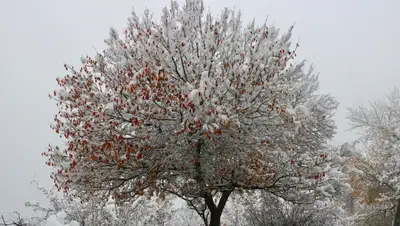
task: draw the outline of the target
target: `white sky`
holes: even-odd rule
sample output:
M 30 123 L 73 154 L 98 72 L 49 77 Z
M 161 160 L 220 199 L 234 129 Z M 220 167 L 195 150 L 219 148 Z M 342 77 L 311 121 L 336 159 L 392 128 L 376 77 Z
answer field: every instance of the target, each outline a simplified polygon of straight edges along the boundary
M 43 196 L 30 183 L 35 173 L 37 178 L 43 185 L 50 186 L 49 170 L 44 163 L 46 159 L 40 155 L 50 141 L 59 141 L 48 126 L 56 110 L 55 102 L 48 99 L 47 94 L 56 86 L 55 77 L 64 75 L 63 62 L 77 65 L 82 54 L 94 55 L 94 47 L 101 50 L 104 46 L 103 40 L 108 37 L 109 26 L 113 26 L 120 30 L 125 26 L 133 5 L 137 13 L 141 13 L 146 5 L 157 19 L 161 13 L 161 8 L 170 1 L 158 0 L 121 0 L 117 1 L 95 0 L 73 0 L 65 1 L 43 0 L 0 0 L 0 7 L 0 174 L 0 214 L 6 214 L 16 210 L 29 214 L 24 208 L 24 201 L 43 200 Z M 254 17 L 260 24 L 268 14 L 270 22 L 285 30 L 295 22 L 294 39 L 300 38 L 299 58 L 305 58 L 316 65 L 316 69 L 320 74 L 322 91 L 332 93 L 341 104 L 336 116 L 338 128 L 338 134 L 334 140 L 335 144 L 355 138 L 355 134 L 347 132 L 346 107 L 376 99 L 381 99 L 387 91 L 400 83 L 400 65 L 397 61 L 400 50 L 398 42 L 400 38 L 400 13 L 400 1 L 392 0 L 334 0 L 329 1 L 313 0 L 245 0 L 205 0 L 206 5 L 215 14 L 219 13 L 223 7 L 235 7 L 243 11 L 243 19 L 246 23 Z

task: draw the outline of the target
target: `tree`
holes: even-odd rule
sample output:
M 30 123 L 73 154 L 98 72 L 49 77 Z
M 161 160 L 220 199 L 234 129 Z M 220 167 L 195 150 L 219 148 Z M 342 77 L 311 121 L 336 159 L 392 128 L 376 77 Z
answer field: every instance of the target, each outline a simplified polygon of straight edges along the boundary
M 341 200 L 329 201 L 320 201 L 310 204 L 294 204 L 265 191 L 254 191 L 247 194 L 237 195 L 232 196 L 224 212 L 222 219 L 223 225 L 230 226 L 284 226 L 288 225 L 293 226 L 299 225 L 304 226 L 313 226 L 328 225 L 337 226 L 350 225 L 348 214 L 342 207 L 343 207 Z M 233 203 L 234 205 L 229 205 Z
M 89 225 L 105 225 L 114 226 L 116 221 L 112 213 L 112 209 L 108 209 L 103 205 L 98 205 L 98 203 L 103 204 L 94 197 L 88 203 L 80 203 L 78 199 L 75 199 L 65 194 L 61 195 L 53 189 L 47 189 L 39 185 L 35 179 L 32 183 L 36 184 L 38 190 L 42 192 L 46 197 L 50 205 L 44 207 L 40 202 L 26 202 L 24 206 L 31 208 L 38 216 L 30 219 L 29 224 L 33 226 L 47 225 L 48 222 L 57 221 L 61 221 L 61 223 L 68 222 L 77 222 L 80 226 Z
M 386 185 L 380 183 L 376 178 L 376 173 L 372 165 L 369 160 L 370 155 L 364 156 L 359 153 L 355 152 L 353 156 L 349 157 L 345 164 L 347 164 L 355 169 L 352 173 L 348 175 L 349 183 L 354 191 L 347 197 L 347 210 L 351 216 L 353 225 L 366 225 L 383 226 L 392 225 L 393 219 L 393 210 L 394 206 L 387 208 L 387 200 L 383 199 L 383 194 L 392 192 Z
M 186 226 L 188 222 L 193 222 L 193 219 L 180 219 L 186 214 L 179 214 L 181 218 L 174 218 L 176 212 L 181 212 L 182 209 L 171 208 L 174 200 L 172 195 L 162 202 L 155 197 L 147 201 L 145 197 L 141 197 L 132 203 L 125 203 L 117 206 L 115 202 L 110 200 L 106 203 L 94 197 L 90 199 L 90 202 L 83 202 L 66 194 L 61 195 L 52 189 L 47 189 L 39 185 L 37 181 L 33 181 L 37 187 L 46 197 L 51 206 L 43 207 L 39 202 L 27 202 L 26 206 L 31 208 L 38 216 L 23 220 L 28 222 L 27 226 L 38 226 L 45 225 L 56 218 L 62 223 L 68 223 L 75 222 L 82 226 L 102 225 L 107 226 L 116 226 L 135 225 L 139 226 L 152 225 L 178 225 L 179 222 Z M 18 219 L 22 219 L 20 216 Z
M 8 220 L 7 221 L 3 215 L 0 215 L 0 226 L 28 226 L 25 219 L 22 218 L 18 212 L 16 212 L 12 213 L 16 216 L 16 219 L 14 220 L 12 219 Z
M 379 206 L 374 208 L 374 212 L 391 212 L 395 215 L 393 225 L 400 225 L 400 210 L 399 206 L 400 202 L 399 189 L 400 184 L 399 177 L 400 173 L 399 160 L 400 156 L 399 152 L 400 138 L 399 124 L 400 116 L 400 93 L 397 89 L 393 89 L 386 97 L 386 101 L 371 102 L 369 107 L 359 106 L 349 109 L 349 119 L 353 129 L 357 128 L 361 130 L 361 136 L 359 142 L 359 148 L 363 150 L 365 156 L 359 164 L 359 168 L 363 173 L 363 179 L 369 182 L 371 190 L 373 189 L 374 196 L 369 195 L 369 202 Z
M 332 225 L 339 225 L 339 218 L 343 216 L 338 206 L 333 205 L 329 205 L 326 203 L 317 203 L 310 205 L 294 205 L 268 193 L 261 193 L 258 200 L 255 202 L 251 199 L 244 202 L 245 210 L 244 218 L 247 220 L 245 225 L 254 226 L 284 226 L 288 225 L 293 226 L 309 226 Z
M 186 226 L 189 223 L 193 223 L 193 219 L 188 218 L 185 213 L 175 214 L 179 211 L 180 213 L 182 209 L 172 208 L 172 196 L 160 203 L 155 197 L 151 200 L 146 200 L 144 196 L 131 203 L 125 203 L 122 205 L 117 205 L 111 200 L 105 205 L 98 205 L 103 203 L 95 198 L 91 198 L 89 202 L 82 202 L 65 194 L 61 195 L 52 189 L 50 190 L 38 185 L 37 181 L 32 182 L 37 184 L 37 188 L 46 196 L 50 206 L 44 207 L 39 202 L 27 202 L 26 206 L 31 208 L 38 216 L 32 217 L 28 219 L 24 219 L 18 216 L 19 221 L 14 222 L 26 222 L 25 226 L 37 226 L 48 225 L 49 222 L 56 221 L 61 223 L 76 224 L 83 226 L 92 226 L 96 225 L 103 226 L 116 226 L 135 225 L 139 226 L 152 225 L 179 225 L 179 223 Z M 181 216 L 173 218 L 176 215 Z M 15 225 L 10 223 L 9 225 Z
M 52 145 L 45 154 L 49 159 L 48 164 L 57 170 L 52 176 L 57 188 L 86 200 L 93 196 L 102 197 L 106 200 L 111 196 L 121 202 L 130 202 L 139 196 L 173 194 L 185 200 L 202 218 L 206 225 L 220 225 L 220 218 L 228 198 L 235 191 L 264 189 L 291 202 L 309 202 L 328 197 L 345 185 L 336 154 L 328 149 L 326 144 L 335 134 L 335 126 L 331 117 L 338 104 L 331 96 L 318 93 L 318 78 L 311 69 L 305 73 L 303 69 L 305 62 L 295 64 L 297 46 L 291 47 L 292 26 L 286 34 L 279 36 L 279 30 L 266 24 L 258 27 L 254 21 L 243 29 L 240 17 L 242 13 L 227 9 L 223 10 L 219 18 L 213 18 L 210 13 L 205 14 L 202 0 L 188 0 L 182 8 L 173 0 L 170 8 L 164 8 L 159 24 L 147 10 L 141 20 L 133 11 L 122 39 L 114 29 L 110 29 L 110 38 L 105 41 L 109 47 L 93 57 L 83 57 L 80 69 L 65 65 L 68 74 L 62 78 L 56 78 L 59 86 L 50 96 L 57 101 L 59 112 L 55 115 L 52 127 L 66 142 L 66 149 Z

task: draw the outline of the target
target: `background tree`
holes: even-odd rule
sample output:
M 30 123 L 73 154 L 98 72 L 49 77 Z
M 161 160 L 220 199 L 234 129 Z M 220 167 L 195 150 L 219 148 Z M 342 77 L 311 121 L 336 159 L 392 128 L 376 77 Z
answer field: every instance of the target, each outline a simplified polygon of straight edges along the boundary
M 192 217 L 186 217 L 187 212 L 177 213 L 182 211 L 182 209 L 173 208 L 172 202 L 175 201 L 170 197 L 162 201 L 155 198 L 148 200 L 143 197 L 139 198 L 132 203 L 126 203 L 119 205 L 111 200 L 104 205 L 104 202 L 92 197 L 89 202 L 80 202 L 79 199 L 73 198 L 68 195 L 61 195 L 52 189 L 50 190 L 38 185 L 36 181 L 33 182 L 37 184 L 39 190 L 45 195 L 50 205 L 44 207 L 41 203 L 35 202 L 27 202 L 26 206 L 31 208 L 37 215 L 28 219 L 25 219 L 18 216 L 20 220 L 24 220 L 26 226 L 46 226 L 51 222 L 60 222 L 57 224 L 70 224 L 74 226 L 75 222 L 81 226 L 93 226 L 97 225 L 112 226 L 124 226 L 128 225 L 143 226 L 147 225 L 162 226 L 170 225 L 173 226 L 186 225 L 194 222 Z M 179 217 L 174 216 L 179 214 Z
M 375 175 L 377 175 L 369 161 L 368 156 L 364 156 L 354 151 L 354 145 L 353 148 L 353 152 L 348 155 L 344 164 L 352 167 L 353 171 L 348 174 L 348 181 L 351 186 L 353 191 L 345 198 L 345 208 L 349 216 L 349 221 L 353 225 L 377 225 L 385 226 L 392 225 L 393 217 L 393 208 L 387 208 L 387 202 L 384 198 L 383 194 L 392 192 L 385 184 L 380 184 Z
M 14 219 L 5 219 L 7 218 L 3 216 L 5 215 L 0 215 L 0 226 L 28 226 L 26 219 L 22 218 L 18 212 L 13 212 L 13 216 L 14 215 L 12 218 Z
M 331 96 L 318 93 L 318 79 L 311 69 L 307 72 L 303 72 L 304 62 L 297 64 L 293 61 L 298 44 L 292 49 L 290 40 L 292 28 L 280 37 L 276 28 L 265 24 L 257 26 L 254 21 L 242 28 L 241 14 L 225 8 L 217 19 L 209 13 L 205 14 L 202 0 L 188 0 L 182 8 L 173 0 L 170 8 L 164 8 L 159 22 L 154 21 L 147 10 L 141 20 L 133 11 L 122 39 L 114 29 L 110 29 L 110 38 L 105 41 L 109 47 L 92 58 L 88 56 L 82 58 L 82 65 L 79 69 L 66 65 L 67 76 L 56 79 L 60 87 L 50 96 L 56 100 L 60 111 L 55 115 L 52 127 L 66 142 L 66 149 L 51 146 L 44 154 L 50 158 L 47 164 L 55 168 L 56 172 L 52 176 L 57 187 L 86 201 L 95 196 L 107 200 L 112 197 L 120 202 L 130 202 L 143 195 L 163 197 L 167 194 L 173 194 L 185 200 L 202 218 L 206 225 L 220 225 L 220 217 L 230 195 L 235 191 L 262 189 L 291 202 L 308 203 L 331 196 L 340 188 L 344 186 L 339 157 L 325 145 L 334 136 L 335 126 L 331 116 L 338 105 Z
M 369 107 L 358 106 L 349 110 L 349 117 L 352 127 L 361 129 L 361 135 L 359 147 L 366 154 L 358 164 L 359 168 L 363 173 L 362 179 L 368 181 L 370 187 L 365 191 L 373 193 L 367 194 L 369 202 L 380 206 L 374 208 L 374 212 L 379 213 L 386 212 L 390 212 L 395 215 L 394 225 L 400 225 L 400 208 L 398 208 L 400 202 L 399 189 L 400 183 L 399 179 L 400 171 L 400 154 L 399 150 L 400 140 L 400 93 L 396 88 L 386 96 L 386 101 L 371 102 Z M 373 196 L 370 194 L 376 194 Z
M 80 226 L 94 225 L 115 226 L 116 221 L 114 215 L 115 208 L 106 208 L 103 201 L 100 201 L 94 197 L 90 199 L 90 201 L 82 204 L 78 199 L 65 195 L 60 195 L 55 189 L 47 189 L 39 185 L 35 179 L 32 183 L 36 184 L 39 191 L 40 191 L 44 194 L 48 201 L 49 205 L 43 205 L 38 202 L 26 202 L 25 206 L 33 209 L 37 216 L 29 220 L 29 226 L 37 226 L 46 225 L 50 221 L 64 221 L 62 223 L 77 222 Z M 53 218 L 60 218 L 58 220 Z
M 244 203 L 245 211 L 244 218 L 247 220 L 245 225 L 252 226 L 284 226 L 288 225 L 293 226 L 309 226 L 332 225 L 340 225 L 340 219 L 344 215 L 338 206 L 332 206 L 325 203 L 316 203 L 309 205 L 294 205 L 268 193 L 261 193 L 259 196 L 258 202 L 253 202 L 248 200 Z M 256 206 L 253 204 L 259 204 Z

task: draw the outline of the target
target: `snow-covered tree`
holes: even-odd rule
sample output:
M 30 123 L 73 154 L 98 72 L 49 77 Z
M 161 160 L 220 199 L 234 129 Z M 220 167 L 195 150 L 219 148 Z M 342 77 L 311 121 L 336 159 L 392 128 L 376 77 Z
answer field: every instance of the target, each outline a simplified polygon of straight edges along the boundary
M 231 192 L 262 189 L 291 202 L 310 202 L 331 196 L 344 185 L 338 157 L 325 146 L 335 133 L 335 126 L 331 117 L 338 104 L 331 96 L 318 92 L 319 87 L 318 78 L 311 69 L 304 71 L 305 62 L 294 62 L 298 45 L 291 46 L 292 27 L 281 36 L 277 28 L 265 24 L 258 26 L 254 21 L 243 28 L 240 13 L 225 8 L 218 18 L 204 12 L 203 2 L 199 0 L 189 0 L 181 7 L 173 0 L 169 9 L 165 7 L 158 23 L 147 10 L 141 19 L 133 12 L 122 38 L 114 29 L 110 29 L 110 38 L 105 41 L 109 46 L 94 57 L 82 57 L 82 66 L 78 69 L 65 64 L 68 75 L 57 79 L 59 87 L 49 96 L 57 101 L 59 112 L 55 115 L 52 127 L 66 142 L 66 149 L 52 146 L 43 154 L 49 157 L 47 164 L 58 170 L 52 176 L 57 187 L 84 200 L 94 196 L 107 200 L 112 197 L 120 202 L 130 202 L 140 196 L 173 194 L 185 200 L 203 219 L 206 225 L 220 225 L 220 217 Z
M 342 223 L 345 216 L 343 211 L 337 203 L 330 203 L 322 202 L 302 205 L 298 205 L 287 202 L 271 194 L 262 192 L 257 195 L 257 200 L 253 197 L 249 199 L 245 199 L 243 203 L 245 210 L 242 216 L 245 219 L 246 223 L 241 225 L 252 226 L 283 226 L 287 225 L 294 226 L 310 226 L 333 225 L 331 226 L 347 225 Z
M 13 219 L 5 219 L 7 218 L 3 215 L 0 215 L 0 226 L 29 226 L 26 219 L 22 218 L 18 212 L 14 212 L 12 218 Z
M 400 202 L 400 146 L 400 94 L 399 90 L 395 89 L 390 92 L 385 101 L 371 102 L 369 107 L 359 106 L 350 109 L 349 114 L 349 119 L 353 128 L 358 128 L 361 132 L 361 136 L 357 148 L 361 150 L 363 153 L 356 165 L 358 169 L 362 172 L 361 181 L 363 188 L 358 195 L 366 197 L 369 204 L 374 204 L 373 212 L 365 215 L 378 214 L 389 212 L 395 215 L 394 225 L 400 225 L 400 210 L 399 206 Z M 365 193 L 366 191 L 371 193 Z
M 42 192 L 46 196 L 48 203 L 47 205 L 39 202 L 26 202 L 26 206 L 33 209 L 32 210 L 38 215 L 29 220 L 29 226 L 40 226 L 45 225 L 49 222 L 62 221 L 59 223 L 64 223 L 77 222 L 81 225 L 100 225 L 108 226 L 115 225 L 116 220 L 113 212 L 116 208 L 109 208 L 110 205 L 106 206 L 103 201 L 93 196 L 88 202 L 82 203 L 77 199 L 64 194 L 65 195 L 59 193 L 53 189 L 47 189 L 44 187 L 39 185 L 37 181 L 33 181 L 37 186 L 38 190 Z
M 154 225 L 164 226 L 169 225 L 173 226 L 184 225 L 186 226 L 188 222 L 193 222 L 193 217 L 188 218 L 189 215 L 181 208 L 173 208 L 173 202 L 175 197 L 170 196 L 165 200 L 161 201 L 155 197 L 148 201 L 144 196 L 131 203 L 125 203 L 121 205 L 116 205 L 115 201 L 109 201 L 106 205 L 100 200 L 93 196 L 89 202 L 80 202 L 79 199 L 73 198 L 68 195 L 59 193 L 53 189 L 47 189 L 39 185 L 34 181 L 37 185 L 38 189 L 46 196 L 49 204 L 45 205 L 38 202 L 27 202 L 26 206 L 31 208 L 36 214 L 36 216 L 25 219 L 18 216 L 19 221 L 11 221 L 14 222 L 25 222 L 26 226 L 46 226 L 55 222 L 60 222 L 56 225 L 63 224 L 77 224 L 83 226 L 120 226 L 133 225 L 137 226 Z M 173 217 L 178 214 L 180 217 Z M 175 214 L 179 211 L 183 213 Z

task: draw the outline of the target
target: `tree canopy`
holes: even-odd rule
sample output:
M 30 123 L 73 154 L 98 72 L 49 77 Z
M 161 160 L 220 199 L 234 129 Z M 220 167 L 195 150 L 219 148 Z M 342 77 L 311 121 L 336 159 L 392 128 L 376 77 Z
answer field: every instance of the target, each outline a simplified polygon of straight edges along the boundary
M 207 212 L 211 213 L 211 225 L 219 225 L 219 220 L 226 202 L 232 192 L 261 189 L 292 202 L 311 202 L 331 196 L 341 188 L 347 186 L 343 181 L 339 155 L 326 144 L 333 137 L 336 128 L 332 116 L 338 104 L 330 95 L 320 93 L 318 79 L 311 68 L 304 71 L 305 61 L 295 62 L 298 44 L 291 44 L 292 27 L 281 36 L 278 29 L 265 23 L 260 26 L 253 21 L 246 26 L 242 26 L 241 13 L 225 8 L 218 18 L 204 12 L 203 1 L 189 0 L 181 7 L 173 0 L 169 8 L 164 8 L 159 22 L 153 19 L 149 11 L 145 11 L 141 19 L 133 12 L 121 38 L 116 30 L 110 28 L 110 36 L 105 42 L 109 46 L 94 57 L 81 57 L 82 64 L 78 69 L 69 65 L 64 65 L 68 75 L 57 79 L 59 87 L 50 95 L 57 103 L 59 111 L 55 116 L 52 127 L 66 142 L 65 148 L 50 145 L 48 151 L 44 153 L 48 158 L 47 164 L 57 169 L 52 176 L 57 187 L 84 200 L 94 196 L 107 198 L 111 197 L 122 202 L 129 202 L 143 195 L 158 195 L 173 194 L 187 201 L 191 207 L 199 213 L 207 224 Z

